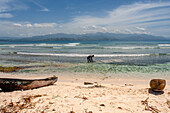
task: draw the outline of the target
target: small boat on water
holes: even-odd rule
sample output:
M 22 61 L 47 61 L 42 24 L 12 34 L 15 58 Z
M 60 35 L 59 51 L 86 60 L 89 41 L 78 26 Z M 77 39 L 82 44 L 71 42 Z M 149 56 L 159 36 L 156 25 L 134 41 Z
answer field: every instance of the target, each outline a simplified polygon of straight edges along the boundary
M 46 86 L 51 85 L 53 85 L 58 79 L 58 77 L 54 76 L 52 77 L 51 77 L 43 79 L 23 79 L 7 78 L 0 78 L 0 87 L 2 91 L 8 91 L 21 90 L 25 90 L 37 88 Z

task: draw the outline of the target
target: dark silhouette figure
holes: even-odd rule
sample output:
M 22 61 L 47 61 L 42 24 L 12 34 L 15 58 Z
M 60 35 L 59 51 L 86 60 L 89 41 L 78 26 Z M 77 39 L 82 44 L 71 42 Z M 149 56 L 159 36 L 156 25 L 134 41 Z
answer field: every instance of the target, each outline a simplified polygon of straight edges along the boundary
M 93 55 L 89 55 L 87 58 L 87 62 L 90 63 L 94 62 L 93 61 L 93 59 L 91 59 L 95 56 Z

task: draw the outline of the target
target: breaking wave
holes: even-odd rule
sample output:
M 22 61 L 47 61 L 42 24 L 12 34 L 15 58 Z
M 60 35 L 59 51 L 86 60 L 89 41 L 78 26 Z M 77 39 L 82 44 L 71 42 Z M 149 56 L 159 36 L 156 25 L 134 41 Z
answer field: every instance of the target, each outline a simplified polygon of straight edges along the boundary
M 31 53 L 21 52 L 17 52 L 17 54 L 22 55 L 26 55 L 41 56 L 58 56 L 73 57 L 86 57 L 90 54 L 60 54 L 46 53 Z M 151 54 L 94 54 L 96 58 L 97 57 L 117 57 L 126 56 L 130 57 L 139 56 L 148 56 Z
M 108 47 L 103 47 L 106 49 L 126 49 L 124 50 L 128 49 L 126 50 L 131 49 L 157 49 L 159 47 L 153 46 L 141 46 L 127 47 L 115 47 L 112 46 Z
M 61 44 L 49 44 L 45 43 L 42 43 L 38 44 L 14 44 L 0 45 L 2 47 L 4 47 L 5 46 L 13 48 L 16 47 L 29 47 L 33 46 L 42 47 L 59 47 L 64 46 L 73 47 L 78 45 L 81 43 L 75 43 Z
M 158 44 L 159 47 L 170 47 L 170 44 Z

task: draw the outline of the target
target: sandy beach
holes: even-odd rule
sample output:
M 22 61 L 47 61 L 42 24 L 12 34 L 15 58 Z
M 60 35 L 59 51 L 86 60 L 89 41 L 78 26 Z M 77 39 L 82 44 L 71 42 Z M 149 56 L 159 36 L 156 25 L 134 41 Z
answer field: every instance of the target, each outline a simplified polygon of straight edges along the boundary
M 116 78 L 116 79 L 106 77 L 104 78 L 98 77 L 100 78 L 90 77 L 79 77 L 75 74 L 69 77 L 66 73 L 61 73 L 58 75 L 59 79 L 54 85 L 31 90 L 20 91 L 6 92 L 0 92 L 0 99 L 1 113 L 9 112 L 30 113 L 150 113 L 148 112 L 158 113 L 156 112 L 166 113 L 170 112 L 170 91 L 169 82 L 170 80 L 166 80 L 167 84 L 163 92 L 159 93 L 155 93 L 149 90 L 150 86 L 149 85 L 149 79 L 120 79 Z M 17 77 L 16 75 L 8 74 L 1 73 L 2 77 L 4 76 L 9 77 Z M 84 82 L 90 82 L 96 84 L 94 85 L 84 85 Z M 64 74 L 66 76 L 60 76 Z M 95 85 L 99 84 L 97 87 Z M 17 76 L 20 77 L 22 76 Z

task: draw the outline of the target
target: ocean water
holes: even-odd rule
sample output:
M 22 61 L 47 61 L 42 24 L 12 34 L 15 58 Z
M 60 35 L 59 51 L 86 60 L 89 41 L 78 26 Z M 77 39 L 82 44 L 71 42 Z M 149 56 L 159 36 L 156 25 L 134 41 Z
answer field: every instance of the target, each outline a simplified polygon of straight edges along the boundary
M 72 70 L 76 72 L 98 72 L 103 73 L 100 71 L 111 73 L 120 73 L 118 72 L 125 73 L 129 72 L 150 73 L 159 73 L 157 72 L 166 73 L 170 73 L 170 41 L 53 41 L 45 42 L 39 41 L 41 42 L 0 42 L 0 65 L 5 66 L 13 66 L 33 64 L 35 63 L 46 64 L 52 63 L 55 64 L 63 63 L 78 64 L 82 64 L 77 66 L 63 69 L 64 70 Z M 93 54 L 94 56 L 94 64 L 88 64 L 86 57 Z

